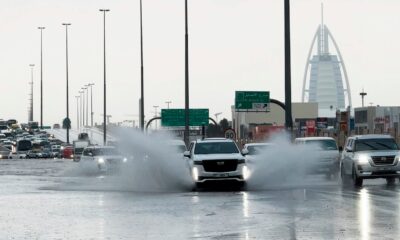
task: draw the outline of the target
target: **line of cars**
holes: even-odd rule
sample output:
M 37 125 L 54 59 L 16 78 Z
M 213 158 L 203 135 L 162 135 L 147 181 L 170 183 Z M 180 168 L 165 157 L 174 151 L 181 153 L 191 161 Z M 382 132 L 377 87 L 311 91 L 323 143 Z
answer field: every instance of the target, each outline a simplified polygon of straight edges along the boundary
M 343 149 L 337 146 L 335 139 L 328 137 L 315 137 L 295 138 L 294 143 L 298 145 L 307 145 L 307 150 L 312 152 L 310 161 L 306 161 L 307 167 L 307 174 L 324 174 L 329 178 L 338 179 L 339 175 L 343 185 L 347 185 L 362 186 L 364 179 L 385 178 L 388 184 L 394 184 L 396 179 L 400 179 L 400 150 L 395 140 L 390 135 L 381 135 L 373 134 L 371 135 L 353 136 L 348 138 Z M 221 138 L 211 138 L 198 140 L 191 142 L 188 150 L 184 152 L 184 158 L 189 162 L 189 170 L 197 186 L 202 186 L 205 182 L 216 181 L 236 181 L 240 186 L 244 186 L 250 174 L 247 164 L 253 161 L 260 160 L 257 156 L 263 152 L 266 148 L 274 148 L 279 147 L 272 143 L 252 143 L 244 145 L 241 152 L 233 140 Z M 298 159 L 303 159 L 300 155 Z

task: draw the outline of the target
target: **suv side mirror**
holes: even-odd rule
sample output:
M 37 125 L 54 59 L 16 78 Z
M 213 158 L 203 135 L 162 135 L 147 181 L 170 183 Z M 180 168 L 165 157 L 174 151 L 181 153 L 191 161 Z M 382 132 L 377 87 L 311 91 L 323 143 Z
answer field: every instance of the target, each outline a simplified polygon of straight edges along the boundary
M 244 156 L 248 154 L 249 154 L 249 153 L 248 149 L 243 149 L 242 151 L 242 155 L 244 155 Z
M 186 151 L 183 153 L 184 157 L 186 157 L 190 158 L 190 151 Z

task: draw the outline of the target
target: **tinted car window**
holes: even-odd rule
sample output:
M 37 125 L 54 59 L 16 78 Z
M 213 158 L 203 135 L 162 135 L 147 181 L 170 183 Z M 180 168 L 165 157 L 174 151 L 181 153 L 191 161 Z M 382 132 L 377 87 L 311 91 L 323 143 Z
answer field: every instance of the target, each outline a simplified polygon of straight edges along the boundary
M 96 148 L 98 149 L 93 149 L 92 152 L 94 156 L 102 156 L 115 155 L 119 155 L 119 153 L 115 150 L 117 149 L 111 148 Z
M 239 153 L 239 151 L 235 143 L 231 142 L 210 142 L 208 143 L 197 143 L 195 147 L 194 153 L 197 154 L 224 154 L 235 153 Z
M 355 141 L 355 147 L 354 151 L 362 151 L 381 150 L 399 150 L 398 146 L 394 140 L 395 139 L 359 139 Z
M 255 155 L 259 154 L 264 150 L 268 148 L 268 146 L 248 146 L 247 149 L 249 152 L 248 156 L 249 155 Z
M 313 145 L 317 147 L 322 149 L 323 150 L 336 150 L 338 149 L 335 141 L 333 140 L 310 140 L 305 142 L 307 143 L 305 144 L 309 145 Z

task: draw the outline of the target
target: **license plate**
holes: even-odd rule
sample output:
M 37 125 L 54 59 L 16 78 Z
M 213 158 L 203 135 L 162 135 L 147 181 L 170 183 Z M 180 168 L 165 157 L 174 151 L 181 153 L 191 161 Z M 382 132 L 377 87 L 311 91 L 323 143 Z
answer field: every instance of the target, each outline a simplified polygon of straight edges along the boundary
M 230 175 L 227 173 L 223 173 L 219 174 L 214 174 L 214 177 L 227 177 Z

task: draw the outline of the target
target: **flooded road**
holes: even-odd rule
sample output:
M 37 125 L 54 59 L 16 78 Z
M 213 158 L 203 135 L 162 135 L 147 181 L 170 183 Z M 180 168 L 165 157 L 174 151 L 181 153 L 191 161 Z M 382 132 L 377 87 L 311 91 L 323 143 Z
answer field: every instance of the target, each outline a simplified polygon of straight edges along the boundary
M 400 234 L 400 185 L 387 186 L 385 180 L 367 180 L 362 188 L 343 188 L 335 180 L 327 180 L 322 176 L 312 176 L 300 185 L 283 185 L 256 191 L 227 191 L 211 189 L 198 192 L 184 191 L 156 192 L 129 191 L 129 178 L 124 178 L 124 187 L 118 184 L 109 176 L 79 174 L 76 170 L 78 164 L 69 160 L 31 160 L 4 160 L 0 162 L 0 235 L 2 239 L 397 239 Z

